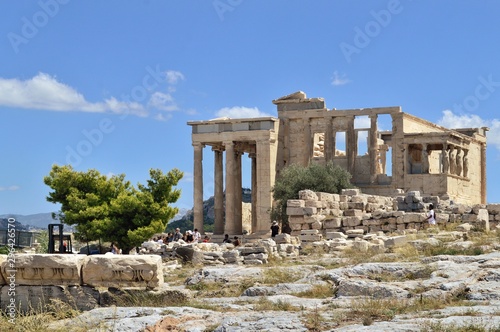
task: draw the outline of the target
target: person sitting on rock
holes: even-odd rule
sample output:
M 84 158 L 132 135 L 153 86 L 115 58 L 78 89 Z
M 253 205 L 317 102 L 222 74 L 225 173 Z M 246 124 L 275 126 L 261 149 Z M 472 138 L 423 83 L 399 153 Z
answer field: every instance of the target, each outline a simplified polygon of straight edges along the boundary
M 182 235 L 180 231 L 180 228 L 176 228 L 175 234 L 173 236 L 173 241 L 176 242 L 181 239 L 182 239 Z
M 186 240 L 184 240 L 188 243 L 192 243 L 194 241 L 194 237 L 192 232 L 193 231 L 190 230 L 186 231 L 186 236 L 185 234 Z
M 229 238 L 229 234 L 225 234 L 223 241 L 223 243 L 232 243 L 231 239 Z
M 235 236 L 233 241 L 232 243 L 235 247 L 240 245 L 241 243 L 238 237 L 239 236 Z

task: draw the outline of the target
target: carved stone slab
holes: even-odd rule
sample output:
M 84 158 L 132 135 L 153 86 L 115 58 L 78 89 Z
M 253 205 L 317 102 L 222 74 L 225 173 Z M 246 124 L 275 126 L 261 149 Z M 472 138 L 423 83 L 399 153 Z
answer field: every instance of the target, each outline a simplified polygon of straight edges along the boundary
M 15 255 L 15 260 L 12 262 L 8 260 L 1 262 L 0 271 L 4 280 L 8 280 L 15 273 L 15 283 L 18 285 L 80 285 L 82 263 L 86 256 L 67 254 L 34 254 L 30 255 Z
M 161 256 L 157 255 L 92 255 L 87 257 L 82 269 L 83 279 L 83 284 L 95 287 L 109 287 L 124 288 L 128 287 L 159 288 L 164 282 Z

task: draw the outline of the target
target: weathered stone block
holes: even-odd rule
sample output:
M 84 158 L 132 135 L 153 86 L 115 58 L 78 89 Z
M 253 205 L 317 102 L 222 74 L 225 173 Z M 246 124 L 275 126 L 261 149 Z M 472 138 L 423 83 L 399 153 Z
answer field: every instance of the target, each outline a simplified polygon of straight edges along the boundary
M 489 218 L 488 211 L 485 209 L 480 209 L 478 210 L 477 219 L 477 224 L 479 228 L 487 232 L 491 231 L 490 230 Z
M 500 203 L 497 203 L 493 204 L 487 204 L 486 207 L 489 213 L 489 214 L 496 215 L 500 214 Z
M 316 192 L 316 194 L 318 198 L 318 200 L 328 202 L 332 202 L 334 201 L 333 194 L 329 193 L 320 192 Z
M 328 202 L 328 208 L 333 209 L 339 209 L 340 206 L 338 201 L 331 201 L 333 202 Z
M 363 210 L 353 209 L 348 209 L 344 211 L 344 215 L 347 216 L 358 216 L 362 217 L 364 214 Z
M 282 233 L 277 235 L 273 238 L 277 245 L 278 244 L 290 244 L 292 243 L 292 239 L 290 235 L 286 233 Z
M 321 222 L 327 217 L 323 215 L 319 215 L 315 214 L 317 215 L 305 216 L 304 218 L 304 222 L 310 224 L 316 222 Z
M 476 222 L 477 219 L 477 215 L 475 214 L 469 213 L 471 214 L 466 214 L 462 215 L 462 222 L 467 223 L 472 223 Z
M 325 219 L 323 222 L 324 228 L 329 229 L 340 228 L 342 225 L 342 218 L 337 217 L 335 218 Z
M 80 285 L 81 269 L 84 260 L 87 256 L 67 254 L 28 254 L 24 255 L 15 255 L 14 269 L 10 265 L 8 261 L 4 261 L 1 266 L 1 270 L 4 280 L 13 273 L 12 270 L 14 270 L 16 285 Z
M 319 230 L 323 229 L 323 223 L 320 221 L 316 221 L 312 223 L 311 222 L 310 227 L 311 229 L 315 229 Z
M 360 189 L 342 189 L 341 194 L 344 195 L 351 196 L 360 195 L 361 192 Z
M 407 237 L 403 235 L 404 236 L 399 236 L 391 237 L 385 240 L 384 243 L 385 247 L 388 248 L 401 246 L 407 243 L 408 241 Z
M 304 215 L 311 216 L 309 215 L 313 215 L 317 213 L 317 208 L 313 207 L 306 207 L 304 208 L 303 209 Z
M 287 200 L 287 207 L 305 207 L 305 201 L 303 200 L 298 200 L 294 199 L 292 200 Z
M 317 230 L 303 230 L 301 233 L 301 235 L 309 235 L 313 234 L 311 235 L 319 234 L 319 231 Z
M 343 226 L 350 227 L 358 226 L 361 225 L 362 218 L 360 217 L 354 216 L 352 217 L 344 217 L 342 221 Z
M 305 223 L 304 218 L 306 218 L 302 215 L 298 216 L 290 216 L 288 217 L 288 221 L 290 225 L 293 224 L 301 224 Z
M 449 214 L 441 213 L 436 213 L 436 222 L 441 223 L 445 223 L 449 222 Z
M 347 239 L 347 235 L 341 232 L 326 232 L 326 236 L 327 240 L 340 239 Z
M 348 205 L 348 209 L 352 209 L 365 210 L 365 203 L 363 202 L 348 202 L 347 205 Z
M 326 208 L 325 207 L 327 206 L 327 202 L 316 200 L 305 200 L 305 207 Z
M 303 215 L 305 214 L 304 209 L 306 208 L 300 207 L 287 207 L 286 210 L 286 214 L 290 216 L 294 216 Z
M 321 234 L 311 234 L 305 235 L 301 234 L 300 236 L 300 240 L 303 242 L 308 242 L 321 241 L 323 238 Z
M 361 252 L 367 252 L 369 249 L 369 244 L 367 241 L 361 240 L 363 241 L 357 241 L 353 242 L 353 249 L 354 249 Z
M 54 300 L 59 300 L 66 303 L 70 303 L 76 310 L 87 311 L 99 307 L 99 291 L 93 288 L 84 286 L 61 286 L 41 285 L 35 286 L 17 285 L 15 291 L 16 309 L 23 313 L 27 313 L 33 310 L 38 310 L 49 304 Z M 6 310 L 6 305 L 10 304 L 9 287 L 2 287 L 0 295 L 0 304 L 2 310 Z
M 87 257 L 82 267 L 83 283 L 90 286 L 97 287 L 110 287 L 123 288 L 130 287 L 159 288 L 164 282 L 161 256 L 157 255 L 92 255 Z
M 310 190 L 302 190 L 300 191 L 299 192 L 299 199 L 306 200 L 318 200 L 316 193 Z

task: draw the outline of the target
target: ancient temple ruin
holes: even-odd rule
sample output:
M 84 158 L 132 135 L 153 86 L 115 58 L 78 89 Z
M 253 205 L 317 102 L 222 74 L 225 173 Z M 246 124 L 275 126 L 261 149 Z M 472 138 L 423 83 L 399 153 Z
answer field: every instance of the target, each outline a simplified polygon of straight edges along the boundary
M 187 122 L 192 128 L 192 142 L 194 149 L 194 228 L 203 229 L 203 152 L 205 147 L 210 147 L 214 156 L 214 185 L 215 215 L 214 234 L 241 234 L 245 231 L 256 235 L 268 233 L 270 225 L 269 212 L 273 203 L 271 191 L 276 177 L 283 168 L 292 164 L 307 165 L 312 162 L 323 163 L 330 161 L 344 168 L 352 174 L 351 182 L 367 194 L 389 196 L 410 191 L 416 191 L 459 203 L 486 204 L 486 128 L 448 129 L 412 115 L 402 112 L 401 107 L 388 107 L 339 110 L 326 108 L 324 98 L 308 98 L 304 92 L 300 91 L 272 101 L 277 106 L 278 118 L 222 119 Z M 241 217 L 242 177 L 241 157 L 245 154 L 251 158 L 252 210 L 251 229 L 243 229 Z M 390 120 L 390 128 L 379 130 L 379 120 L 382 116 Z M 365 127 L 355 127 L 356 119 L 364 119 Z M 223 194 L 225 190 L 225 207 Z

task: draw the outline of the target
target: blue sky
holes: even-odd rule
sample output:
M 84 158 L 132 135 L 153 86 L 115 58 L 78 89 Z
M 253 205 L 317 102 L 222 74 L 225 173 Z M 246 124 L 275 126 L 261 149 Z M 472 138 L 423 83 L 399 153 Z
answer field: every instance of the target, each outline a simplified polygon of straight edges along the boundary
M 50 190 L 42 181 L 54 164 L 71 164 L 78 170 L 96 169 L 105 174 L 125 174 L 132 183 L 146 183 L 150 168 L 159 168 L 166 172 L 175 167 L 185 171 L 185 178 L 178 184 L 183 193 L 176 207 L 192 208 L 193 151 L 188 121 L 222 117 L 278 116 L 272 100 L 299 90 L 306 92 L 309 97 L 324 97 L 328 108 L 349 108 L 401 106 L 403 111 L 449 127 L 489 126 L 487 157 L 489 202 L 500 202 L 499 176 L 500 138 L 500 38 L 499 1 L 427 0 L 339 1 L 245 0 L 173 1 L 19 0 L 0 2 L 0 160 L 0 214 L 27 214 L 56 211 L 59 207 L 44 200 Z M 211 175 L 206 175 L 205 198 L 211 195 Z M 210 170 L 210 151 L 206 148 L 204 164 Z

